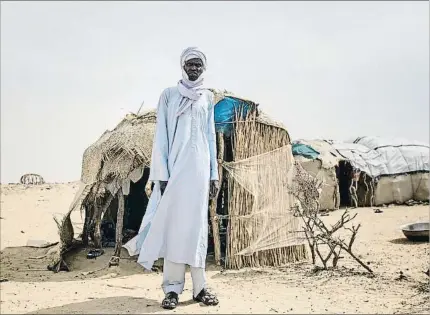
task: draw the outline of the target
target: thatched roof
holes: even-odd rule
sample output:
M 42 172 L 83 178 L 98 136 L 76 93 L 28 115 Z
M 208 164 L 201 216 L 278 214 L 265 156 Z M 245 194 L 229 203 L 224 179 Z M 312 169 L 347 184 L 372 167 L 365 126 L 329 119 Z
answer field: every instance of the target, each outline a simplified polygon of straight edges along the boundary
M 112 177 L 127 178 L 132 170 L 141 165 L 149 166 L 156 121 L 156 114 L 155 110 L 151 110 L 139 115 L 129 114 L 120 122 L 116 128 L 111 131 L 105 131 L 97 141 L 84 151 L 81 181 L 86 184 L 91 184 L 98 181 L 109 182 Z

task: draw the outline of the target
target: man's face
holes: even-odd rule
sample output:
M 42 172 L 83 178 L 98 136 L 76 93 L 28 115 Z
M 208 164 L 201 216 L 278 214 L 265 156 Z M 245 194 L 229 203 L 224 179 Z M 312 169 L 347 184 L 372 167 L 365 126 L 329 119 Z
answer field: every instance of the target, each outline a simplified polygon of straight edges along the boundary
M 203 72 L 203 63 L 200 59 L 196 58 L 194 58 L 185 62 L 184 69 L 187 74 L 190 81 L 195 81 L 200 77 Z

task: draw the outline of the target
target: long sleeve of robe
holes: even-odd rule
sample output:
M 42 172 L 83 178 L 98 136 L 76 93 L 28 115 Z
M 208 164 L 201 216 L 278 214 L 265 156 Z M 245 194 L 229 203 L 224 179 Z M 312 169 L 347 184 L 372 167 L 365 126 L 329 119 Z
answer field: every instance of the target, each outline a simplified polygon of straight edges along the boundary
M 168 125 L 167 116 L 167 97 L 168 99 L 167 91 L 163 91 L 160 97 L 159 102 L 157 108 L 157 118 L 155 135 L 154 137 L 152 154 L 149 180 L 154 181 L 168 181 L 169 177 L 168 164 L 168 144 L 169 146 L 167 123 Z
M 208 134 L 207 136 L 209 145 L 210 159 L 210 179 L 213 180 L 219 180 L 218 169 L 217 157 L 216 144 L 216 133 L 215 129 L 214 110 L 213 97 L 212 99 L 212 104 L 209 108 L 208 117 L 209 115 L 208 126 Z
M 138 263 L 150 270 L 154 262 L 159 258 L 163 258 L 175 263 L 184 263 L 193 267 L 204 268 L 206 261 L 208 230 L 209 180 L 218 180 L 218 175 L 213 94 L 206 90 L 202 96 L 178 116 L 178 110 L 184 99 L 175 86 L 165 90 L 161 96 L 158 106 L 157 122 L 152 157 L 150 179 L 155 182 L 154 189 L 149 201 L 138 235 L 124 245 L 130 255 L 139 254 Z M 160 195 L 159 181 L 169 181 L 164 194 Z

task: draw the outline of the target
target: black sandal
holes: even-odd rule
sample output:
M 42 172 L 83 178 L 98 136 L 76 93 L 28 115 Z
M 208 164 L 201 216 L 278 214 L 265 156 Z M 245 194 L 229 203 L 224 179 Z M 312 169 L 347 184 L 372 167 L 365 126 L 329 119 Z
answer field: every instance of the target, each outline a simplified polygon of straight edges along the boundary
M 193 297 L 193 300 L 197 302 L 202 303 L 207 306 L 214 306 L 218 305 L 219 302 L 217 298 L 214 294 L 209 293 L 206 289 L 202 289 L 202 291 L 195 297 Z
M 168 292 L 162 302 L 162 306 L 164 309 L 168 309 L 170 310 L 175 309 L 178 304 L 178 294 L 174 292 Z

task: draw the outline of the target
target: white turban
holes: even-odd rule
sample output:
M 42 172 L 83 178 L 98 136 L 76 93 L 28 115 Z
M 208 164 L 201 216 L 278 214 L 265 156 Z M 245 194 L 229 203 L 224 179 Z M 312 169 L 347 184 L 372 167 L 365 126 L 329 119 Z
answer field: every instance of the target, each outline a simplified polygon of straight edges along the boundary
M 180 59 L 181 64 L 181 68 L 183 68 L 185 64 L 186 61 L 196 58 L 200 59 L 203 63 L 203 69 L 206 70 L 207 66 L 207 60 L 205 55 L 199 48 L 195 47 L 189 47 L 182 52 L 181 57 L 181 61 Z
M 196 47 L 189 47 L 182 52 L 180 60 L 182 72 L 182 79 L 178 83 L 178 89 L 180 93 L 187 101 L 181 103 L 180 107 L 178 109 L 177 115 L 179 116 L 187 110 L 193 103 L 199 99 L 203 92 L 206 89 L 203 84 L 204 78 L 204 72 L 207 66 L 207 62 L 205 54 L 200 50 Z M 203 72 L 200 76 L 196 81 L 190 81 L 187 74 L 184 69 L 185 62 L 195 58 L 197 58 L 201 60 L 203 64 Z

